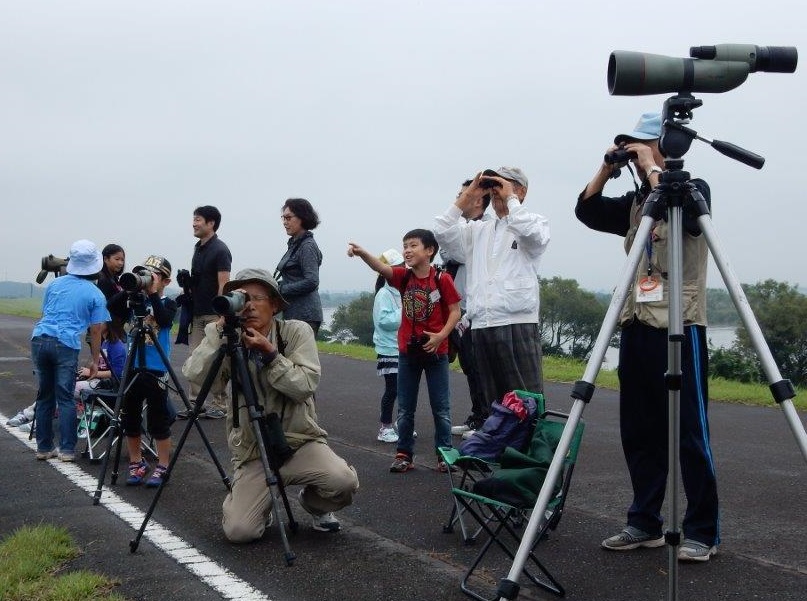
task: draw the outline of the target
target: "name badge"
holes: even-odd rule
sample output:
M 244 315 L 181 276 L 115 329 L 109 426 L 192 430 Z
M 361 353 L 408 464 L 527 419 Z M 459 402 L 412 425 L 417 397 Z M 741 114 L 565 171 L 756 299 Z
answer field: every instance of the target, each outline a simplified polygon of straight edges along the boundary
M 436 303 L 440 300 L 441 296 L 439 290 L 435 289 L 435 290 L 431 291 L 429 295 L 429 299 L 431 303 Z
M 639 280 L 636 289 L 636 302 L 654 302 L 663 300 L 663 284 L 659 277 L 647 276 Z

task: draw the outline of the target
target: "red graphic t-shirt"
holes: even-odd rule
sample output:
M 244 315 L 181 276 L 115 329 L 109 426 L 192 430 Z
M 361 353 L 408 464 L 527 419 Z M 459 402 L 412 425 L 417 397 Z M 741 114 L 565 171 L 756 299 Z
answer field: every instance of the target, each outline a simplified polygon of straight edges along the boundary
M 418 278 L 406 267 L 394 266 L 390 285 L 401 292 L 402 304 L 402 321 L 398 333 L 398 347 L 400 352 L 405 352 L 411 335 L 420 336 L 424 331 L 439 332 L 444 326 L 448 318 L 450 305 L 458 303 L 461 298 L 456 289 L 452 277 L 443 271 L 438 278 L 436 270 L 432 265 L 427 278 Z M 438 347 L 438 354 L 448 354 L 448 339 L 446 338 Z M 407 271 L 409 275 L 405 291 L 402 287 Z

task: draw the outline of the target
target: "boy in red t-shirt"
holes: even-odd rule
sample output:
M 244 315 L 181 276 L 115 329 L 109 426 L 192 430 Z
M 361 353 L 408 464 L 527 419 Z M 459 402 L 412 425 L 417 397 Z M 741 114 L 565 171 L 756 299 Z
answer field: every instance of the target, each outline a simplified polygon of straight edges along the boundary
M 437 272 L 431 264 L 439 248 L 433 233 L 425 229 L 414 229 L 403 237 L 403 254 L 406 267 L 388 265 L 355 243 L 349 242 L 348 256 L 358 256 L 374 270 L 384 276 L 390 284 L 402 293 L 402 319 L 398 334 L 399 361 L 398 374 L 398 414 L 397 425 L 399 437 L 395 459 L 390 468 L 390 472 L 403 473 L 413 469 L 414 433 L 414 419 L 421 376 L 425 372 L 430 403 L 435 425 L 434 447 L 451 447 L 451 437 L 448 336 L 460 318 L 459 297 L 450 274 Z M 444 471 L 448 469 L 438 456 L 438 471 Z

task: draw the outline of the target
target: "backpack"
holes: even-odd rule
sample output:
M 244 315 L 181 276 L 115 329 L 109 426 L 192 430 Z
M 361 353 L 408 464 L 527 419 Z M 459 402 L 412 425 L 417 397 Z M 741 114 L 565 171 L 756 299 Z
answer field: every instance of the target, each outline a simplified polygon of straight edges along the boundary
M 507 446 L 521 451 L 526 445 L 532 433 L 537 405 L 533 398 L 519 396 L 526 410 L 526 417 L 522 419 L 511 409 L 498 401 L 494 401 L 491 407 L 491 411 L 482 428 L 461 444 L 459 450 L 462 455 L 471 456 L 490 461 L 497 462 Z

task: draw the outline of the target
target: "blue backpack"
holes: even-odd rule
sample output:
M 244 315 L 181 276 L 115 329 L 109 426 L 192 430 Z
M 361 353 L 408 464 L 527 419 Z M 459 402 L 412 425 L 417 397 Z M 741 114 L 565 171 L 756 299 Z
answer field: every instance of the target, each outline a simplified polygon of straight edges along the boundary
M 522 420 L 510 409 L 497 401 L 493 402 L 489 416 L 485 421 L 482 428 L 461 444 L 458 449 L 462 455 L 475 457 L 489 461 L 496 462 L 507 446 L 522 451 L 530 438 L 535 421 L 537 405 L 536 400 L 530 396 L 518 395 L 527 411 L 527 417 Z

